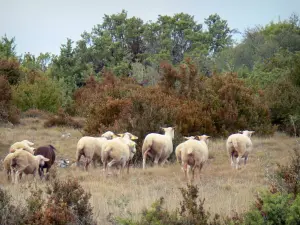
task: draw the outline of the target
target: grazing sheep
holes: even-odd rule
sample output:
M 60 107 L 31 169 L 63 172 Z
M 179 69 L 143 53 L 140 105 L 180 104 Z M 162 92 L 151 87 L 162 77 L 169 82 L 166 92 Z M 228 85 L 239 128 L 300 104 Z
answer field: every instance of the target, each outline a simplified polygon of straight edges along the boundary
M 102 146 L 106 141 L 117 137 L 113 132 L 109 131 L 101 135 L 101 137 L 95 137 L 85 136 L 80 139 L 77 144 L 76 159 L 76 163 L 78 167 L 81 156 L 84 156 L 86 160 L 85 165 L 85 169 L 86 171 L 91 161 L 93 161 L 94 168 L 96 165 L 96 161 L 101 161 L 101 156 Z
M 191 167 L 192 173 L 192 180 L 194 180 L 195 169 L 198 168 L 199 170 L 199 176 L 203 166 L 208 159 L 209 154 L 208 149 L 207 142 L 209 137 L 211 136 L 203 135 L 201 136 L 196 136 L 196 139 L 191 139 L 183 143 L 181 144 L 183 144 L 180 148 L 180 158 L 182 161 L 182 168 L 186 178 L 187 176 L 187 169 L 188 165 L 190 170 Z
M 46 145 L 48 146 L 43 146 L 39 147 L 35 150 L 34 155 L 40 155 L 44 156 L 44 157 L 49 159 L 49 161 L 45 162 L 45 164 L 39 168 L 39 173 L 40 177 L 44 177 L 44 169 L 46 169 L 46 174 L 48 174 L 49 170 L 54 163 L 55 161 L 56 156 L 55 152 L 56 148 L 51 145 Z
M 16 142 L 12 145 L 10 147 L 9 152 L 12 153 L 17 149 L 22 149 L 31 153 L 32 155 L 34 152 L 34 148 L 30 146 L 34 145 L 34 143 L 30 142 L 27 140 L 22 140 L 24 141 Z
M 236 169 L 239 169 L 239 162 L 241 158 L 244 158 L 244 164 L 245 166 L 250 152 L 251 152 L 253 147 L 252 142 L 250 138 L 254 132 L 255 131 L 250 131 L 246 130 L 241 133 L 233 134 L 228 137 L 226 144 L 227 151 L 229 155 L 231 162 L 231 166 L 234 166 L 234 162 L 233 157 L 236 157 L 236 161 L 235 165 Z
M 154 157 L 154 165 L 158 165 L 159 161 L 161 162 L 161 166 L 163 166 L 172 152 L 173 152 L 173 145 L 172 141 L 174 138 L 174 127 L 168 127 L 166 128 L 161 128 L 163 129 L 165 133 L 164 135 L 155 133 L 151 133 L 146 136 L 142 146 L 143 162 L 143 169 L 145 169 L 146 159 L 147 155 L 153 159 Z
M 35 180 L 36 171 L 37 173 L 38 171 L 40 166 L 43 166 L 49 159 L 41 155 L 37 155 L 35 156 L 26 151 L 15 151 L 11 159 L 11 169 L 13 170 L 14 178 L 13 180 L 12 178 L 12 183 L 18 184 L 18 175 L 23 172 L 23 173 L 28 174 L 33 174 Z
M 117 169 L 120 167 L 119 173 L 121 173 L 124 167 L 127 165 L 127 173 L 129 173 L 129 170 L 130 162 L 136 152 L 136 142 L 132 141 L 125 137 L 121 137 L 110 140 L 109 140 L 103 144 L 102 156 L 101 158 L 103 163 L 104 169 L 102 170 L 107 171 L 107 165 L 109 168 L 116 165 Z M 111 160 L 109 163 L 107 162 Z

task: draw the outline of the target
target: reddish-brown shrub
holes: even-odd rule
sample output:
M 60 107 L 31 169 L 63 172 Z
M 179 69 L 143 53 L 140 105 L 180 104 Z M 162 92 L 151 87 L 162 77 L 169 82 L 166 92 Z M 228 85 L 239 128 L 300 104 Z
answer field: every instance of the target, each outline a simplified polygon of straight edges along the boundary
M 19 62 L 13 59 L 5 60 L 7 59 L 0 59 L 0 77 L 4 77 L 8 80 L 11 85 L 14 85 L 18 83 L 20 79 L 21 75 L 20 65 Z
M 151 132 L 158 132 L 161 126 L 177 125 L 176 132 L 182 135 L 206 134 L 214 136 L 227 135 L 240 129 L 252 129 L 259 133 L 272 133 L 272 128 L 268 108 L 261 101 L 259 95 L 257 95 L 249 88 L 234 74 L 215 75 L 211 78 L 207 78 L 198 74 L 196 68 L 189 59 L 178 70 L 165 63 L 161 65 L 162 71 L 162 80 L 158 86 L 143 87 L 130 78 L 118 78 L 106 71 L 101 82 L 97 82 L 93 77 L 89 78 L 85 87 L 79 89 L 75 94 L 75 101 L 77 105 L 77 110 L 86 113 L 87 117 L 87 122 L 85 128 L 86 134 L 91 134 L 95 135 L 110 130 L 117 132 L 132 132 L 139 137 L 138 146 L 140 147 L 145 136 Z
M 19 111 L 12 103 L 12 91 L 8 81 L 4 76 L 0 76 L 0 121 L 6 122 L 8 121 L 14 124 L 19 123 Z
M 44 127 L 62 126 L 72 127 L 76 129 L 78 128 L 82 128 L 83 126 L 81 123 L 75 120 L 65 112 L 64 111 L 63 109 L 59 109 L 58 113 L 55 115 L 50 115 L 46 121 L 44 123 Z

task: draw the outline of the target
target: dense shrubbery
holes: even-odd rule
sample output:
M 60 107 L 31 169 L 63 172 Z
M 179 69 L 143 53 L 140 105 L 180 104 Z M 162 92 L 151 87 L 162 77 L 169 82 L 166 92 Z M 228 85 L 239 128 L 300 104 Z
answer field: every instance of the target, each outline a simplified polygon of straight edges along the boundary
M 72 127 L 76 129 L 78 128 L 82 128 L 84 126 L 81 124 L 82 123 L 75 120 L 62 109 L 59 109 L 58 113 L 53 115 L 49 115 L 47 119 L 44 123 L 44 127 L 48 127 L 59 126 L 63 126 Z
M 89 202 L 91 196 L 89 193 L 85 193 L 84 189 L 81 187 L 77 180 L 71 179 L 65 181 L 61 181 L 56 179 L 48 185 L 46 193 L 42 190 L 35 187 L 29 187 L 31 192 L 30 196 L 26 199 L 26 203 L 25 207 L 21 206 L 14 206 L 12 203 L 12 198 L 5 191 L 0 188 L 0 223 L 3 225 L 27 224 L 34 225 L 38 225 L 42 224 L 46 225 L 57 224 L 63 225 L 70 224 L 91 225 L 96 224 L 93 218 L 92 208 Z M 43 197 L 46 194 L 46 198 Z
M 0 122 L 8 122 L 8 121 L 14 124 L 19 123 L 19 111 L 12 103 L 12 89 L 7 80 L 4 76 L 0 76 Z
M 143 87 L 130 78 L 118 78 L 109 73 L 105 73 L 103 82 L 98 82 L 91 77 L 86 86 L 78 90 L 75 95 L 78 110 L 88 117 L 85 129 L 88 134 L 97 134 L 109 129 L 115 130 L 119 132 L 124 131 L 134 132 L 137 136 L 144 137 L 148 132 L 158 131 L 160 126 L 169 125 L 177 125 L 177 131 L 183 135 L 199 133 L 204 133 L 212 135 L 221 135 L 241 129 L 255 129 L 258 133 L 265 134 L 272 133 L 268 108 L 262 104 L 259 97 L 239 79 L 233 74 L 215 75 L 211 78 L 206 78 L 198 74 L 197 70 L 191 62 L 187 60 L 186 64 L 182 64 L 178 71 L 169 64 L 162 64 L 162 78 L 160 84 L 156 86 Z
M 56 112 L 62 103 L 62 90 L 57 82 L 51 79 L 44 76 L 39 76 L 33 81 L 26 81 L 24 80 L 14 87 L 13 96 L 14 104 L 23 111 L 30 109 L 36 109 L 43 110 L 51 112 Z

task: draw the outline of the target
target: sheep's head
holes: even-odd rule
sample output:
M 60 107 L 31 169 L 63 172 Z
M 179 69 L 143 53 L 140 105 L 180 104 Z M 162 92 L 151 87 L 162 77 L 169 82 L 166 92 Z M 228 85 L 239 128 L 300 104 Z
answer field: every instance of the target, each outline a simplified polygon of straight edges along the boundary
M 184 139 L 191 140 L 195 140 L 197 138 L 195 136 L 191 136 L 187 137 L 184 136 Z
M 105 137 L 106 139 L 110 140 L 119 136 L 115 135 L 112 131 L 108 131 L 106 132 L 101 135 L 101 137 Z
M 175 126 L 173 127 L 165 127 L 167 128 L 162 127 L 160 128 L 164 130 L 165 135 L 167 135 L 171 136 L 172 139 L 174 139 L 174 134 Z
M 137 140 L 138 138 L 138 137 L 128 132 L 124 133 L 118 134 L 120 137 L 124 137 L 129 139 L 132 140 Z
M 255 131 L 251 131 L 245 130 L 241 132 L 243 133 L 242 134 L 249 137 L 250 138 Z
M 210 136 L 208 136 L 204 134 L 205 135 L 197 136 L 196 135 L 196 140 L 207 142 L 205 143 L 208 144 L 208 138 L 209 140 Z
M 37 155 L 35 156 L 37 161 L 38 161 L 39 165 L 40 166 L 44 166 L 45 162 L 49 161 L 49 159 L 41 155 Z

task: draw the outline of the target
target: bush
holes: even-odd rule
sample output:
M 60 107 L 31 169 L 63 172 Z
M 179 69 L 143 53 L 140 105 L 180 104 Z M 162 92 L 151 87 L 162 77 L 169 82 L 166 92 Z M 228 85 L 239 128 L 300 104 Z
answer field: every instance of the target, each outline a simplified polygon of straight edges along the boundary
M 46 117 L 50 115 L 47 112 L 36 109 L 30 109 L 28 110 L 23 113 L 22 114 L 23 117 L 40 118 L 48 118 Z
M 18 61 L 14 59 L 7 59 L 9 60 L 4 59 L 0 59 L 0 77 L 3 77 L 7 79 L 11 85 L 15 85 L 19 82 L 21 78 L 21 74 L 20 65 Z
M 49 128 L 49 127 L 58 126 L 63 126 L 72 127 L 76 129 L 78 128 L 82 128 L 83 126 L 80 122 L 76 121 L 70 116 L 66 113 L 65 113 L 63 109 L 59 109 L 58 113 L 55 115 L 50 115 L 46 121 L 44 123 L 44 127 Z
M 16 107 L 12 105 L 12 90 L 10 85 L 6 78 L 2 76 L 0 76 L 0 121 L 6 122 L 8 121 L 14 124 L 19 123 L 19 111 Z
M 126 219 L 118 218 L 116 220 L 118 224 L 129 225 L 187 225 L 191 224 L 198 225 L 217 225 L 222 223 L 220 216 L 216 214 L 213 218 L 209 217 L 212 215 L 204 209 L 204 200 L 198 199 L 198 187 L 191 185 L 187 185 L 187 188 L 180 188 L 183 200 L 180 204 L 180 210 L 178 207 L 175 211 L 170 212 L 163 207 L 164 201 L 163 197 L 157 201 L 153 203 L 150 209 L 145 209 L 143 210 L 141 219 L 138 221 L 134 221 L 130 219 Z
M 12 202 L 12 197 L 4 190 L 0 187 L 0 224 L 3 225 L 9 225 L 22 224 L 23 218 L 23 211 L 19 208 L 13 205 Z
M 14 206 L 12 203 L 12 197 L 0 188 L 0 225 L 7 225 L 19 224 L 32 225 L 50 225 L 54 224 L 63 225 L 71 224 L 90 225 L 97 224 L 93 219 L 92 207 L 89 202 L 91 195 L 85 192 L 84 190 L 76 180 L 70 178 L 64 182 L 56 179 L 48 185 L 46 193 L 41 189 L 37 188 L 38 187 L 29 185 L 30 195 L 26 200 L 26 204 L 24 208 L 22 205 Z
M 275 174 L 270 181 L 270 187 L 269 191 L 266 191 L 256 197 L 256 202 L 253 206 L 251 210 L 245 214 L 244 218 L 245 220 L 245 224 L 298 224 L 300 219 L 300 188 L 299 184 L 300 170 L 300 146 L 297 146 L 294 150 L 289 161 L 289 165 L 285 166 L 281 165 L 278 165 L 278 169 Z
M 48 202 L 48 208 L 52 209 L 57 206 L 63 209 L 67 207 L 73 213 L 71 214 L 65 213 L 61 216 L 67 218 L 73 215 L 76 222 L 76 224 L 87 225 L 95 224 L 93 217 L 92 208 L 89 202 L 91 195 L 90 193 L 86 193 L 82 187 L 77 180 L 73 179 L 69 179 L 64 181 L 55 180 L 48 189 L 46 194 L 50 195 Z M 51 216 L 55 217 L 56 213 Z M 54 212 L 57 210 L 60 211 L 57 208 Z
M 56 112 L 62 104 L 62 90 L 58 82 L 46 77 L 41 76 L 33 81 L 35 82 L 32 83 L 28 81 L 24 81 L 20 82 L 17 86 L 13 88 L 13 100 L 17 107 L 24 111 L 31 109 L 37 109 L 46 111 L 51 112 Z
M 86 86 L 78 90 L 75 94 L 75 100 L 78 112 L 80 112 L 88 117 L 85 129 L 87 134 L 96 134 L 111 129 L 119 132 L 128 131 L 132 131 L 143 138 L 148 132 L 157 132 L 160 126 L 169 125 L 177 125 L 177 131 L 183 135 L 192 135 L 198 133 L 205 133 L 211 135 L 226 135 L 231 132 L 241 129 L 255 129 L 257 133 L 264 134 L 269 134 L 274 131 L 271 125 L 270 120 L 269 110 L 261 101 L 260 97 L 254 93 L 254 91 L 246 87 L 245 83 L 234 74 L 215 75 L 211 78 L 206 78 L 198 74 L 196 67 L 188 59 L 185 64 L 182 64 L 178 70 L 167 64 L 161 64 L 161 80 L 158 86 L 151 86 L 143 87 L 131 78 L 118 78 L 109 72 L 105 72 L 102 82 L 98 82 L 92 77 L 86 82 Z

